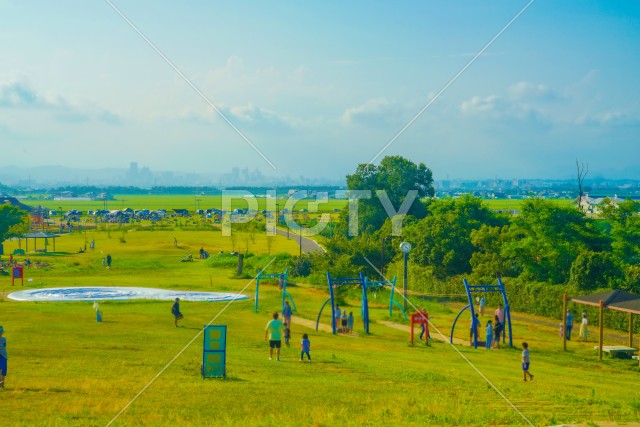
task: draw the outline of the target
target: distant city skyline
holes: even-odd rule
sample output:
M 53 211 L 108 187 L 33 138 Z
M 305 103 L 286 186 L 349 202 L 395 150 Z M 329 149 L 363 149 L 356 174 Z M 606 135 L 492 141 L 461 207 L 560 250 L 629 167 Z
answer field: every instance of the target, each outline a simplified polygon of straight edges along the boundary
M 291 177 L 334 182 L 355 171 L 358 164 L 379 161 L 384 155 L 401 155 L 416 163 L 425 162 L 437 179 L 568 179 L 575 174 L 575 159 L 589 165 L 589 177 L 639 179 L 640 89 L 636 82 L 640 64 L 640 3 L 629 1 L 477 1 L 341 2 L 306 3 L 214 2 L 88 2 L 69 0 L 61 4 L 28 0 L 0 0 L 0 38 L 11 42 L 0 44 L 0 171 L 57 166 L 86 171 L 127 168 L 132 160 L 152 172 L 195 177 L 259 170 L 265 180 L 283 181 Z

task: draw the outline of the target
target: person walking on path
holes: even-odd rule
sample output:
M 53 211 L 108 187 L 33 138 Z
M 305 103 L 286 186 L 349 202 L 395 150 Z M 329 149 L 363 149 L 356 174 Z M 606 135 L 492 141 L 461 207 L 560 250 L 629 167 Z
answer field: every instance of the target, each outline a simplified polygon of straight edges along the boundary
M 525 342 L 523 342 L 522 347 L 523 347 L 522 358 L 522 366 L 523 374 L 524 378 L 523 381 L 527 381 L 527 376 L 528 374 L 531 381 L 535 378 L 534 377 L 529 371 L 530 363 L 530 357 L 529 353 L 528 344 Z
M 0 326 L 0 389 L 4 389 L 5 385 L 4 381 L 7 374 L 8 356 L 7 349 L 6 351 L 7 345 L 7 341 L 3 334 L 4 334 L 4 330 L 2 326 Z
M 270 350 L 269 356 L 269 360 L 273 360 L 273 353 L 276 348 L 276 360 L 280 362 L 280 352 L 282 336 L 284 325 L 278 318 L 278 313 L 274 312 L 272 316 L 272 320 L 268 322 L 265 328 L 265 340 L 269 340 Z
M 178 325 L 178 321 L 184 318 L 180 310 L 180 302 L 179 304 L 180 299 L 175 297 L 175 301 L 173 305 L 172 304 L 171 312 L 174 316 L 174 324 L 177 329 Z
M 303 360 L 303 356 L 306 354 L 307 357 L 309 362 L 311 362 L 310 351 L 310 341 L 308 338 L 308 334 L 304 333 L 302 339 L 301 343 L 301 347 L 300 362 L 304 361 Z
M 585 312 L 582 313 L 582 318 L 579 333 L 580 336 L 583 341 L 587 341 L 588 339 L 588 321 L 587 316 Z
M 284 307 L 282 311 L 283 322 L 285 326 L 285 327 L 290 328 L 292 315 L 292 309 L 290 305 L 289 301 L 285 301 L 285 303 Z
M 569 340 L 571 339 L 571 335 L 573 324 L 574 317 L 571 311 L 567 310 L 566 319 L 566 326 L 565 331 L 566 335 L 566 339 Z

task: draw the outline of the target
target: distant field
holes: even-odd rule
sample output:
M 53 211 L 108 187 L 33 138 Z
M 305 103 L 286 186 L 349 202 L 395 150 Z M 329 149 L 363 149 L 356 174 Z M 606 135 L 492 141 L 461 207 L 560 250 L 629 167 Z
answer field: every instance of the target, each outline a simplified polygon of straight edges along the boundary
M 152 195 L 114 195 L 115 200 L 104 201 L 71 201 L 33 200 L 21 200 L 26 204 L 32 206 L 44 205 L 50 209 L 66 211 L 76 209 L 82 211 L 104 209 L 122 209 L 126 208 L 139 209 L 187 209 L 192 212 L 197 209 L 222 208 L 222 196 L 165 195 L 160 196 Z M 518 210 L 524 199 L 488 199 L 483 201 L 491 210 Z M 325 203 L 317 203 L 317 212 L 332 212 L 336 209 L 342 209 L 348 204 L 347 200 L 330 199 Z M 306 209 L 310 211 L 315 208 L 309 205 L 314 200 L 304 199 L 292 205 L 294 210 Z M 231 208 L 249 208 L 248 202 L 241 197 L 233 197 L 231 201 Z M 258 210 L 263 210 L 267 208 L 267 198 L 255 198 L 258 205 Z M 550 199 L 562 206 L 572 204 L 572 199 Z M 278 197 L 277 202 L 278 209 L 283 209 L 288 199 L 284 197 Z M 270 202 L 275 208 L 276 202 L 272 200 Z
M 115 210 L 129 208 L 134 209 L 165 209 L 169 211 L 173 209 L 187 209 L 192 212 L 198 209 L 222 208 L 222 196 L 218 195 L 214 196 L 170 195 L 114 195 L 114 200 L 103 201 L 47 200 L 20 200 L 25 204 L 32 206 L 38 206 L 42 205 L 52 210 L 60 210 L 65 211 L 76 209 L 82 211 L 104 209 Z M 346 205 L 346 200 L 329 199 L 326 203 L 317 203 L 318 212 L 330 212 L 337 208 L 339 209 Z M 249 202 L 241 197 L 235 196 L 230 199 L 232 209 L 239 208 L 250 208 Z M 290 202 L 293 210 L 305 209 L 311 210 L 309 204 L 316 200 L 304 199 L 296 203 Z M 283 209 L 288 199 L 284 197 L 278 197 L 277 200 L 269 200 L 275 210 L 276 202 L 279 210 Z M 257 209 L 262 210 L 267 209 L 267 199 L 256 197 Z

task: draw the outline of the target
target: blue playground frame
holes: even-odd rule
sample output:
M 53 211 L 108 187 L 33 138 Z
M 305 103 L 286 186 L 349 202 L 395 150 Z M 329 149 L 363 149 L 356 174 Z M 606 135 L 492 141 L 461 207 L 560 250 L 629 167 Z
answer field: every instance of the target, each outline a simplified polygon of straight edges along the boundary
M 281 305 L 284 310 L 286 298 L 288 298 L 291 303 L 292 308 L 294 312 L 298 312 L 294 301 L 291 295 L 287 290 L 288 274 L 288 268 L 283 272 L 285 273 L 267 274 L 263 273 L 262 270 L 259 270 L 256 279 L 255 303 L 254 308 L 254 312 L 258 313 L 259 303 L 259 292 L 260 280 L 269 279 L 279 279 L 279 284 L 282 288 L 282 298 Z
M 509 347 L 513 347 L 512 340 L 512 327 L 510 313 L 510 308 L 504 286 L 504 285 L 499 277 L 497 285 L 470 285 L 465 278 L 463 281 L 469 304 L 462 308 L 456 317 L 453 323 L 450 336 L 450 343 L 453 343 L 453 336 L 456 323 L 463 312 L 468 309 L 470 310 L 472 319 L 475 319 L 475 311 L 472 293 L 477 292 L 493 293 L 498 292 L 502 295 L 505 318 L 508 327 L 509 343 Z M 477 348 L 478 344 L 477 328 L 474 328 L 473 332 L 474 332 L 473 342 L 474 348 Z M 505 337 L 503 334 L 503 344 L 505 341 Z
M 361 272 L 357 278 L 332 278 L 330 273 L 327 271 L 327 277 L 330 297 L 322 304 L 317 317 L 316 326 L 316 332 L 319 328 L 319 324 L 323 309 L 329 303 L 331 303 L 331 319 L 332 333 L 337 334 L 336 315 L 335 290 L 339 287 L 353 285 L 361 287 L 362 291 L 361 306 L 361 314 L 363 321 L 365 332 L 369 335 L 369 324 L 368 291 L 370 289 L 382 288 L 386 286 L 391 287 L 389 309 L 390 316 L 393 312 L 394 303 L 402 313 L 405 319 L 408 319 L 403 308 L 398 302 L 394 300 L 394 296 L 396 277 L 391 281 L 370 281 Z

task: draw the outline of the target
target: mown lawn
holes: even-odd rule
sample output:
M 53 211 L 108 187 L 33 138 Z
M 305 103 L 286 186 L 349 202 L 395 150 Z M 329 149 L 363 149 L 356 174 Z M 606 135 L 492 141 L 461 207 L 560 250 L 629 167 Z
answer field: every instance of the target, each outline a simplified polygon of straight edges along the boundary
M 103 323 L 97 323 L 90 303 L 32 303 L 7 300 L 6 294 L 12 290 L 9 277 L 0 275 L 0 323 L 5 328 L 10 358 L 6 389 L 0 393 L 2 426 L 34 425 L 53 426 L 103 426 L 154 425 L 527 425 L 550 425 L 563 423 L 640 422 L 640 393 L 637 388 L 640 370 L 635 361 L 608 359 L 598 362 L 592 343 L 571 342 L 565 354 L 554 320 L 514 314 L 515 348 L 489 351 L 435 341 L 431 347 L 409 345 L 407 332 L 386 326 L 376 321 L 404 322 L 399 316 L 389 318 L 385 291 L 371 296 L 372 333 L 365 337 L 360 321 L 357 291 L 343 296 L 356 316 L 356 337 L 337 336 L 293 323 L 291 348 L 284 348 L 281 362 L 269 361 L 263 329 L 272 311 L 279 309 L 280 295 L 274 283 L 261 283 L 259 313 L 253 313 L 254 300 L 238 301 L 231 304 L 183 302 L 184 328 L 174 328 L 169 302 L 148 301 L 102 302 Z M 97 250 L 81 254 L 74 253 L 85 242 L 82 234 L 61 237 L 56 243 L 59 254 L 31 254 L 31 259 L 42 266 L 26 271 L 27 287 L 107 285 L 156 287 L 185 290 L 242 291 L 252 297 L 256 287 L 250 278 L 235 276 L 234 260 L 227 257 L 232 244 L 215 232 L 181 231 L 127 231 L 121 243 L 119 233 L 93 232 Z M 202 352 L 201 327 L 215 318 L 214 323 L 228 325 L 228 379 L 200 379 Z M 289 287 L 299 311 L 293 316 L 314 321 L 327 295 L 326 290 L 299 283 Z M 426 300 L 418 303 L 427 308 L 437 329 L 447 336 L 460 304 Z M 245 272 L 250 276 L 270 261 L 263 237 L 257 236 Z M 530 344 L 534 382 L 522 382 L 519 347 L 524 339 Z M 302 333 L 310 334 L 313 363 L 299 363 L 299 343 Z M 186 252 L 196 254 L 202 244 L 214 255 L 211 259 L 179 263 Z M 297 253 L 295 242 L 278 236 L 273 253 Z M 456 338 L 467 338 L 468 316 L 458 323 Z M 113 268 L 107 271 L 100 262 L 107 252 L 113 256 Z M 17 242 L 6 242 L 5 249 L 11 251 Z M 329 318 L 326 309 L 320 322 L 327 324 Z M 178 247 L 173 246 L 174 235 L 179 241 Z

